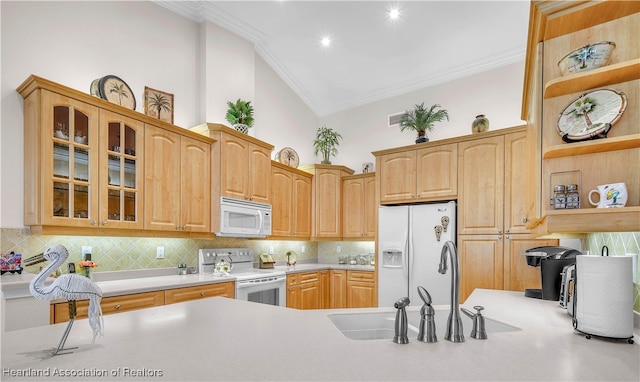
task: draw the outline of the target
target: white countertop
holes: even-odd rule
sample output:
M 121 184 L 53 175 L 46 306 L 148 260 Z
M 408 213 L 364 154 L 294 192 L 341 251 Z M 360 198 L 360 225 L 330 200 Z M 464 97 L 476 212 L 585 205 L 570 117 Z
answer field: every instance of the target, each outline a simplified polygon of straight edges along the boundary
M 302 311 L 218 297 L 104 316 L 105 336 L 97 338 L 95 345 L 91 345 L 91 331 L 86 320 L 77 320 L 66 344 L 80 347 L 73 353 L 39 361 L 40 350 L 58 345 L 66 323 L 2 333 L 2 380 L 146 380 L 123 371 L 130 370 L 150 376 L 147 380 L 177 381 L 208 380 L 331 380 L 395 380 L 492 380 L 559 380 L 638 381 L 640 377 L 640 348 L 636 334 L 634 344 L 596 339 L 589 340 L 573 331 L 570 316 L 554 302 L 526 298 L 519 292 L 476 290 L 463 306 L 484 305 L 484 316 L 518 327 L 521 331 L 489 334 L 488 340 L 476 340 L 469 337 L 470 328 L 464 328 L 465 343 L 452 343 L 439 338 L 439 342 L 427 344 L 410 337 L 410 344 L 398 345 L 389 340 L 358 341 L 347 338 L 328 320 L 327 315 L 338 312 L 393 311 L 393 308 L 380 308 Z M 96 373 L 106 372 L 105 377 L 43 377 L 35 374 L 46 371 Z M 30 373 L 31 378 L 11 376 L 15 372 Z M 411 306 L 408 315 L 418 314 L 419 306 Z M 436 314 L 448 314 L 439 310 Z

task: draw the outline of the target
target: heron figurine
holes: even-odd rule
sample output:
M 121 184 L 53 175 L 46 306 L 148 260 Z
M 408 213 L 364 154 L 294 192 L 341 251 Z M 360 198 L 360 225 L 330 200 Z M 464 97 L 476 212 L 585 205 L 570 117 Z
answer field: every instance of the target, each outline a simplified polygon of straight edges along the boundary
M 43 254 L 34 257 L 24 262 L 33 264 L 48 260 L 52 262 L 39 273 L 30 283 L 30 292 L 36 299 L 45 300 L 64 299 L 68 300 L 70 319 L 68 325 L 58 346 L 50 355 L 67 354 L 68 352 L 60 353 L 61 350 L 70 350 L 63 348 L 76 317 L 76 300 L 89 299 L 88 320 L 93 333 L 92 345 L 97 335 L 103 335 L 103 319 L 100 304 L 102 296 L 102 289 L 88 278 L 75 273 L 69 273 L 56 278 L 52 284 L 44 285 L 45 278 L 66 261 L 69 255 L 67 249 L 60 244 L 47 249 Z

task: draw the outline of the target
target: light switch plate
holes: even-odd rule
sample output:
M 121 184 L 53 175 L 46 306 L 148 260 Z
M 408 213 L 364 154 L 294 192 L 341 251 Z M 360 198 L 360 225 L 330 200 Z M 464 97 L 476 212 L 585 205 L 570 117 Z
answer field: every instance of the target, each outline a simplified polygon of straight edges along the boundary
M 164 247 L 162 246 L 158 246 L 157 249 L 156 255 L 156 259 L 164 259 L 165 255 L 164 254 Z

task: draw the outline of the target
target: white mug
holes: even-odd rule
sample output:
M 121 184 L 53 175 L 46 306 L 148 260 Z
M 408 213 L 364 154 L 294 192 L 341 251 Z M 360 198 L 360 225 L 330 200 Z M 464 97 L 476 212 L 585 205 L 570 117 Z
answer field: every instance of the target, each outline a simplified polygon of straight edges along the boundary
M 597 186 L 597 190 L 590 190 L 588 198 L 590 203 L 598 208 L 607 208 L 624 207 L 627 200 L 627 191 L 625 183 L 616 183 Z M 592 194 L 599 194 L 599 202 L 592 201 Z

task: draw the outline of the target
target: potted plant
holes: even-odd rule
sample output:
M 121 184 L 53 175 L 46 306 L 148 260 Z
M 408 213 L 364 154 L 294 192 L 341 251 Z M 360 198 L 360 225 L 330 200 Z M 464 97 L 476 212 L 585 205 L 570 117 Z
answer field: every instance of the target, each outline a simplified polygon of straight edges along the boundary
M 439 104 L 435 104 L 428 108 L 424 108 L 424 102 L 420 104 L 416 104 L 412 110 L 407 110 L 400 120 L 400 128 L 402 132 L 406 129 L 416 131 L 418 135 L 415 143 L 427 142 L 430 140 L 426 135 L 426 131 L 432 131 L 434 127 L 435 122 L 442 122 L 445 118 L 449 121 L 449 116 L 447 111 L 443 109 L 435 110 L 441 106 Z
M 233 128 L 244 133 L 248 133 L 248 129 L 252 127 L 254 122 L 253 114 L 254 110 L 251 104 L 251 101 L 245 101 L 238 99 L 235 103 L 230 101 L 227 102 L 228 109 L 226 115 L 226 120 L 231 124 Z
M 339 140 L 343 138 L 339 133 L 330 128 L 323 125 L 322 127 L 318 128 L 315 139 L 313 143 L 314 147 L 314 154 L 317 155 L 320 151 L 323 157 L 322 164 L 331 164 L 330 159 L 331 156 L 335 156 L 338 152 L 336 147 L 339 145 Z

